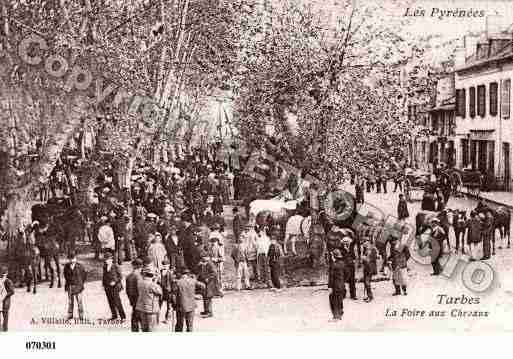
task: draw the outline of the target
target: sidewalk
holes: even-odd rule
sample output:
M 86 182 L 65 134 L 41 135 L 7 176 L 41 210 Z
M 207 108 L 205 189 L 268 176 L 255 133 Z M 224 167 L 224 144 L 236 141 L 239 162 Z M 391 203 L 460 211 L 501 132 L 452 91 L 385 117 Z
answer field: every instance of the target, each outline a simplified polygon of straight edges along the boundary
M 497 205 L 504 205 L 508 207 L 513 208 L 513 192 L 499 191 L 491 191 L 487 192 L 480 192 L 479 197 L 485 200 L 493 203 Z M 467 187 L 463 187 L 462 193 L 469 196 L 476 198 L 478 197 L 468 194 Z

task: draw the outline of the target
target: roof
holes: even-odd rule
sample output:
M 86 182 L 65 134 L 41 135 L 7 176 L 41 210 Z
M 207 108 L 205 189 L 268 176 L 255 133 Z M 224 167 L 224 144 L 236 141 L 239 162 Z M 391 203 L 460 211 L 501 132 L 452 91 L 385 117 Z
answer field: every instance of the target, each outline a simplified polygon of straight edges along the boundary
M 483 59 L 479 60 L 475 60 L 476 54 L 471 55 L 466 61 L 467 63 L 460 67 L 455 69 L 456 72 L 462 71 L 476 67 L 481 66 L 494 61 L 503 60 L 513 57 L 513 43 L 510 42 L 500 50 L 493 56 Z

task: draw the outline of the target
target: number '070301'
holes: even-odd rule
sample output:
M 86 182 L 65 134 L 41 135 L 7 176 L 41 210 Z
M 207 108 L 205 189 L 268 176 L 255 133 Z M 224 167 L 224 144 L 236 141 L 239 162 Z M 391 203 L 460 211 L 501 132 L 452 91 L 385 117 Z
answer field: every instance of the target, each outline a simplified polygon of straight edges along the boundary
M 25 345 L 27 350 L 55 350 L 56 348 L 56 342 L 54 341 L 27 341 Z

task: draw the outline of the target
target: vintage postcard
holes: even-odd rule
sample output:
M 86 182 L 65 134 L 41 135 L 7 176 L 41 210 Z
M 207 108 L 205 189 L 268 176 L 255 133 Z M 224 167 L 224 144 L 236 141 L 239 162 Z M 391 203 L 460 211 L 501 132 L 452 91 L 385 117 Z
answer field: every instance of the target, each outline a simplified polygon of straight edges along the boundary
M 513 252 L 510 229 L 513 206 L 513 117 L 511 113 L 513 66 L 513 7 L 511 1 L 373 0 L 0 0 L 0 331 L 23 333 L 239 332 L 404 331 L 513 331 Z M 35 340 L 26 342 L 27 351 L 54 351 L 56 342 Z

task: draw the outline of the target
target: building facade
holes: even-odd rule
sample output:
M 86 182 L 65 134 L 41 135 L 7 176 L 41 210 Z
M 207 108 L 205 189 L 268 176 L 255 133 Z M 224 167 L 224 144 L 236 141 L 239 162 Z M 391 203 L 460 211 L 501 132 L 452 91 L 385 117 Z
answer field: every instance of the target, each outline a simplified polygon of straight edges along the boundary
M 470 168 L 481 172 L 494 189 L 507 190 L 511 189 L 511 145 L 513 141 L 513 122 L 510 111 L 511 97 L 511 80 L 513 76 L 513 38 L 512 33 L 483 37 L 475 46 L 474 54 L 455 68 L 456 124 L 454 140 L 456 148 L 456 168 Z

